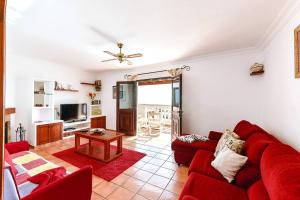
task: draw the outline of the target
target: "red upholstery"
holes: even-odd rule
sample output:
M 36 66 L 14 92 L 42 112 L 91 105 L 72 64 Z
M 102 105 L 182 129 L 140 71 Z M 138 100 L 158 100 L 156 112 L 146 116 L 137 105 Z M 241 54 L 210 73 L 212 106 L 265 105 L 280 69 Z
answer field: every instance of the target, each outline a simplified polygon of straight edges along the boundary
M 269 145 L 264 152 L 261 161 L 261 169 L 262 179 L 269 195 L 272 200 L 295 200 L 300 198 L 300 154 L 290 146 L 278 143 L 274 143 Z
M 199 200 L 199 199 L 189 195 L 185 195 L 183 198 L 183 200 Z
M 18 153 L 19 152 L 24 151 L 28 151 L 29 149 L 29 145 L 27 141 L 22 141 L 18 142 L 14 142 L 6 144 L 5 143 L 5 148 L 7 149 L 10 154 Z
M 215 178 L 222 181 L 226 181 L 226 180 L 216 169 L 211 166 L 211 162 L 215 159 L 214 158 L 213 152 L 211 152 L 203 150 L 198 150 L 194 157 L 190 166 L 189 169 L 188 173 L 191 174 L 192 172 L 196 172 L 210 177 Z
M 89 166 L 87 166 L 55 182 L 48 185 L 48 186 L 41 189 L 37 191 L 32 193 L 21 200 L 24 200 L 59 200 L 68 200 L 66 199 L 75 200 L 89 200 L 91 199 L 92 187 L 92 168 Z
M 260 169 L 254 166 L 248 164 L 250 163 L 246 163 L 246 164 L 237 174 L 235 178 L 236 180 L 236 185 L 241 187 L 245 189 L 246 189 L 251 185 L 261 178 Z
M 208 137 L 210 140 L 217 140 L 218 141 L 221 137 L 223 133 L 222 132 L 210 131 Z
M 259 168 L 260 160 L 261 158 L 263 153 L 266 148 L 270 143 L 274 143 L 275 141 L 270 138 L 267 134 L 259 133 L 253 133 L 247 140 L 245 143 L 244 151 L 246 156 L 248 157 L 248 161 L 251 165 L 258 166 Z
M 248 189 L 248 192 L 247 190 L 249 200 L 270 200 L 269 196 L 266 190 L 262 180 L 260 180 L 256 182 Z
M 214 200 L 235 200 L 233 199 L 242 200 L 248 200 L 246 192 L 242 189 L 240 188 L 225 182 L 217 180 L 213 178 L 203 175 L 196 173 L 191 173 L 185 185 L 179 198 L 179 200 L 185 199 L 184 198 L 184 196 L 189 195 L 199 199 L 207 200 L 205 199 Z
M 54 182 L 63 178 L 66 174 L 66 169 L 63 167 L 59 167 L 53 169 L 47 170 L 29 178 L 27 180 L 33 183 L 38 184 L 38 185 L 33 191 L 33 192 L 41 189 L 48 186 L 50 184 Z
M 235 125 L 234 132 L 239 135 L 242 140 L 247 140 L 250 136 L 252 133 L 257 132 L 261 132 L 262 129 L 260 127 L 256 126 L 245 120 L 240 121 L 236 126 Z
M 14 176 L 17 174 L 17 171 L 13 162 L 12 163 L 12 159 L 9 152 L 8 152 L 6 148 L 5 149 L 4 156 L 5 162 L 6 162 L 10 165 L 11 171 Z
M 197 150 L 201 149 L 213 152 L 215 151 L 215 148 L 218 142 L 218 141 L 215 140 L 201 141 L 194 142 L 190 144 L 190 143 L 183 142 L 176 139 L 172 144 L 171 147 L 173 151 L 174 149 L 174 155 L 176 163 L 181 164 L 185 164 L 183 165 L 189 166 Z
M 245 146 L 244 153 L 248 158 L 246 165 L 237 173 L 234 184 L 229 184 L 211 165 L 214 151 L 203 149 L 200 144 L 197 148 L 191 144 L 180 145 L 180 147 L 176 146 L 176 149 L 180 152 L 175 152 L 175 156 L 182 154 L 182 162 L 184 162 L 184 156 L 190 156 L 189 159 L 192 159 L 189 169 L 189 177 L 180 195 L 180 200 L 193 200 L 220 199 L 241 200 L 245 199 L 254 200 L 293 200 L 300 199 L 300 154 L 296 150 L 289 146 L 281 143 L 273 136 L 258 126 L 244 120 L 238 123 L 234 131 L 239 134 L 241 138 L 245 140 Z M 212 140 L 215 138 L 215 132 L 212 132 L 210 141 L 215 141 L 217 144 L 217 140 Z M 194 156 L 191 151 L 198 149 Z

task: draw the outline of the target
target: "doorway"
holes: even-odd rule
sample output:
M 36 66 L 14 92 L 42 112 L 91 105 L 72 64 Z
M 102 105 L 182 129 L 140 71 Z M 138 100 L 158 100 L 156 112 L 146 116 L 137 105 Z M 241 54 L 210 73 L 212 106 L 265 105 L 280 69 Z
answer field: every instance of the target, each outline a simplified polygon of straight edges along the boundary
M 170 145 L 171 143 L 176 137 L 181 135 L 182 122 L 182 75 L 172 77 L 166 77 L 151 79 L 147 79 L 135 81 L 125 81 L 117 82 L 116 92 L 117 106 L 116 110 L 117 120 L 116 119 L 117 126 L 117 130 L 124 133 L 129 136 L 135 136 L 131 138 L 140 143 L 153 146 L 164 147 Z
M 137 140 L 142 141 L 149 145 L 163 147 L 170 144 L 171 140 L 172 110 L 172 80 L 169 78 L 163 78 L 165 79 L 148 80 L 144 80 L 138 81 L 137 90 L 137 130 L 136 137 L 137 135 Z

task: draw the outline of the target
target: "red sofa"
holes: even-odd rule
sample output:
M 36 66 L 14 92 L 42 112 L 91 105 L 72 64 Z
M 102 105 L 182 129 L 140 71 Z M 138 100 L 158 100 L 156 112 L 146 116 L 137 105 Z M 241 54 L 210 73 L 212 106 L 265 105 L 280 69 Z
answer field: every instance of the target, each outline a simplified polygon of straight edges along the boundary
M 292 200 L 300 199 L 300 154 L 288 145 L 283 144 L 274 137 L 258 126 L 243 120 L 237 124 L 234 130 L 245 142 L 245 145 L 243 154 L 247 156 L 248 160 L 244 167 L 239 171 L 233 183 L 228 183 L 219 172 L 212 167 L 211 163 L 214 158 L 214 149 L 207 149 L 203 142 L 196 142 L 199 144 L 184 144 L 189 149 L 184 153 L 177 153 L 177 155 L 184 156 L 188 159 L 192 157 L 191 161 L 185 162 L 189 164 L 189 176 L 179 198 L 181 200 L 203 200 L 207 199 L 230 200 L 242 200 L 246 199 L 253 200 L 281 200 L 285 199 Z M 175 145 L 182 144 L 176 140 L 172 145 L 174 152 L 176 161 L 183 161 L 185 157 L 176 157 L 176 151 L 181 150 Z M 222 133 L 211 132 L 210 138 L 214 137 L 216 144 Z
M 39 199 L 48 200 L 64 200 L 68 199 L 77 200 L 90 200 L 92 192 L 92 169 L 89 165 L 73 173 L 67 175 L 61 179 L 54 182 L 50 184 L 43 188 L 33 192 L 28 195 L 23 197 L 22 200 L 41 200 Z M 14 197 L 14 199 L 19 199 L 20 193 L 19 188 L 17 184 L 16 177 L 12 172 L 12 168 L 8 167 L 10 172 L 9 174 L 7 169 L 5 173 L 4 191 L 7 191 L 7 193 L 4 192 L 4 199 L 8 199 Z M 15 142 L 4 145 L 6 149 L 10 155 L 6 155 L 5 159 L 7 162 L 7 157 L 16 154 L 29 151 L 29 146 L 27 142 Z M 16 194 L 12 194 L 15 190 Z M 10 184 L 14 182 L 14 185 Z

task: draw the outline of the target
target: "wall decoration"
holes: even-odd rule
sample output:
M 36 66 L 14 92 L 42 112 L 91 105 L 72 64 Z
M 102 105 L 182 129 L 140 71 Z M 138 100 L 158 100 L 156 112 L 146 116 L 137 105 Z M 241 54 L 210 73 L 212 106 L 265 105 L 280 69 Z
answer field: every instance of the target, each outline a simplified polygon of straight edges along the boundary
M 300 78 L 300 54 L 299 56 L 300 52 L 299 50 L 300 44 L 300 24 L 294 31 L 294 51 L 295 57 L 294 55 L 295 63 L 295 78 Z
M 264 65 L 262 64 L 257 63 L 253 64 L 250 68 L 250 74 L 251 76 L 256 75 L 260 75 L 264 73 Z
M 101 91 L 101 87 L 102 83 L 101 85 L 101 80 L 96 80 L 95 83 L 95 90 L 97 91 Z
M 91 104 L 94 104 L 95 99 L 96 95 L 96 93 L 91 92 L 89 93 L 88 94 L 88 95 L 91 99 Z

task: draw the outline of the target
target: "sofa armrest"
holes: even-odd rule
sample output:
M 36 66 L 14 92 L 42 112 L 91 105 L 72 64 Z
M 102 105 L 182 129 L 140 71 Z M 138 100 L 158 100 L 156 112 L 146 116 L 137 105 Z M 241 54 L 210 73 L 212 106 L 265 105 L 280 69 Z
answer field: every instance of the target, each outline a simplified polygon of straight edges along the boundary
M 19 142 L 13 142 L 5 144 L 5 148 L 7 149 L 10 154 L 18 153 L 19 152 L 24 151 L 28 151 L 29 149 L 29 143 L 26 141 L 21 141 Z
M 188 195 L 186 195 L 181 199 L 184 200 L 200 200 L 198 198 Z
M 86 166 L 75 172 L 57 181 L 50 184 L 45 187 L 38 190 L 21 199 L 23 200 L 64 200 L 68 199 L 77 200 L 90 200 L 92 192 L 92 166 Z
M 211 140 L 217 140 L 218 141 L 221 137 L 223 133 L 221 132 L 214 131 L 210 131 L 209 134 L 208 138 Z

